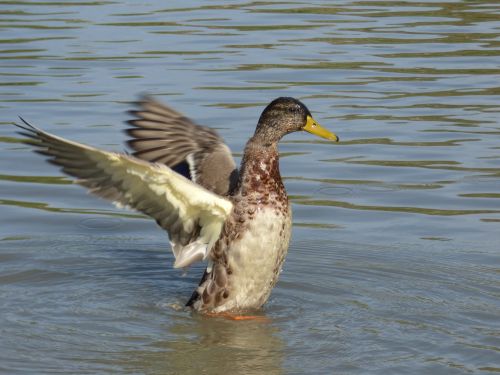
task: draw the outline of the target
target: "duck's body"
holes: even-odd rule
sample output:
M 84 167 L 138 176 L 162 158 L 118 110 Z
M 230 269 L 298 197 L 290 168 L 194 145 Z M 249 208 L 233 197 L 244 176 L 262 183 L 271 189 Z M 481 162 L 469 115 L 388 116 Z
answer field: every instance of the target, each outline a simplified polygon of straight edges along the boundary
M 197 311 L 215 313 L 260 308 L 267 300 L 277 280 L 288 249 L 291 232 L 291 209 L 279 170 L 278 142 L 284 135 L 294 131 L 305 130 L 328 139 L 339 140 L 335 135 L 321 128 L 313 119 L 305 106 L 294 98 L 279 98 L 271 103 L 262 113 L 254 135 L 247 143 L 240 169 L 236 169 L 229 149 L 213 130 L 196 125 L 175 111 L 150 99 L 139 102 L 143 110 L 132 113 L 139 118 L 128 122 L 135 127 L 127 131 L 133 138 L 128 144 L 136 151 L 132 156 L 107 152 L 73 142 L 48 134 L 26 123 L 24 129 L 40 153 L 50 156 L 52 163 L 62 166 L 63 171 L 78 178 L 77 182 L 86 187 L 93 193 L 121 205 L 129 206 L 154 218 L 161 227 L 168 231 L 175 258 L 175 267 L 186 267 L 197 261 L 208 260 L 208 265 L 200 283 L 187 304 Z
M 234 205 L 232 213 L 226 221 L 219 239 L 215 244 L 210 257 L 211 264 L 207 269 L 204 279 L 196 291 L 188 304 L 197 310 L 214 312 L 255 308 L 263 305 L 268 298 L 277 280 L 288 249 L 291 232 L 291 207 L 279 171 L 277 147 L 264 148 L 254 144 L 251 139 L 246 147 L 240 176 L 236 190 L 230 198 Z

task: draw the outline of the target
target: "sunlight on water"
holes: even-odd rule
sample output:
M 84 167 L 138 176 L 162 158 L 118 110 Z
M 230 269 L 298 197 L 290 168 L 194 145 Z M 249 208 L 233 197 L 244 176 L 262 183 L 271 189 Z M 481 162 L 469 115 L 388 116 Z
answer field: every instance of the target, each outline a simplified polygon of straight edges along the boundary
M 0 296 L 2 300 L 0 351 L 0 372 L 5 373 L 290 374 L 493 373 L 500 372 L 500 253 L 500 106 L 500 7 L 493 1 L 406 1 L 230 2 L 26 1 L 1 2 L 0 71 Z M 152 93 L 198 122 L 218 129 L 238 160 L 264 106 L 277 96 L 294 96 L 304 101 L 320 124 L 336 132 L 342 140 L 337 145 L 302 134 L 292 134 L 281 142 L 281 171 L 294 208 L 294 236 L 281 279 L 264 310 L 267 322 L 237 322 L 199 317 L 182 308 L 203 272 L 201 264 L 184 273 L 173 269 L 167 236 L 143 215 L 120 210 L 89 195 L 27 148 L 11 124 L 19 115 L 49 132 L 110 150 L 124 151 L 126 112 L 140 93 Z

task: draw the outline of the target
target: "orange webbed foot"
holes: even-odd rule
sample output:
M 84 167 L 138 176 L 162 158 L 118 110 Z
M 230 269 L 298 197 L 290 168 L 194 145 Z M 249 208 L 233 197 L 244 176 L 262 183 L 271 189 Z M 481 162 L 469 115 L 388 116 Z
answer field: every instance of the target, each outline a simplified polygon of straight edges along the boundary
M 211 317 L 215 317 L 222 318 L 235 321 L 255 321 L 269 323 L 270 319 L 265 316 L 259 315 L 241 315 L 229 312 L 222 312 L 218 313 L 210 312 L 204 312 L 203 315 Z

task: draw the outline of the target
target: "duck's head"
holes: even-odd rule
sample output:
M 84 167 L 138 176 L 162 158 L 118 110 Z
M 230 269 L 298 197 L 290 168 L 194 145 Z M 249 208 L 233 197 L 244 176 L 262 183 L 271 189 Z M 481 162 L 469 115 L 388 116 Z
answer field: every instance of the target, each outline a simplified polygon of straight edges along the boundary
M 332 141 L 338 142 L 339 138 L 333 133 L 320 126 L 313 118 L 309 110 L 303 103 L 296 99 L 291 97 L 281 97 L 274 100 L 265 108 L 260 117 L 254 136 L 260 140 L 268 144 L 272 144 L 278 142 L 283 136 L 292 132 L 301 131 L 305 130 L 310 133 Z

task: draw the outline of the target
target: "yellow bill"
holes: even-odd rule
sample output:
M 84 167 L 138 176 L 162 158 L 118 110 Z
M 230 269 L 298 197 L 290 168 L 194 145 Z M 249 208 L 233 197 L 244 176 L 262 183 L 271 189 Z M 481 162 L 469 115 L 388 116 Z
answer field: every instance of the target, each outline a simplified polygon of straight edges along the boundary
M 324 128 L 315 121 L 312 117 L 308 115 L 306 125 L 302 129 L 310 133 L 329 140 L 334 140 L 332 141 L 338 142 L 339 140 L 338 136 Z

